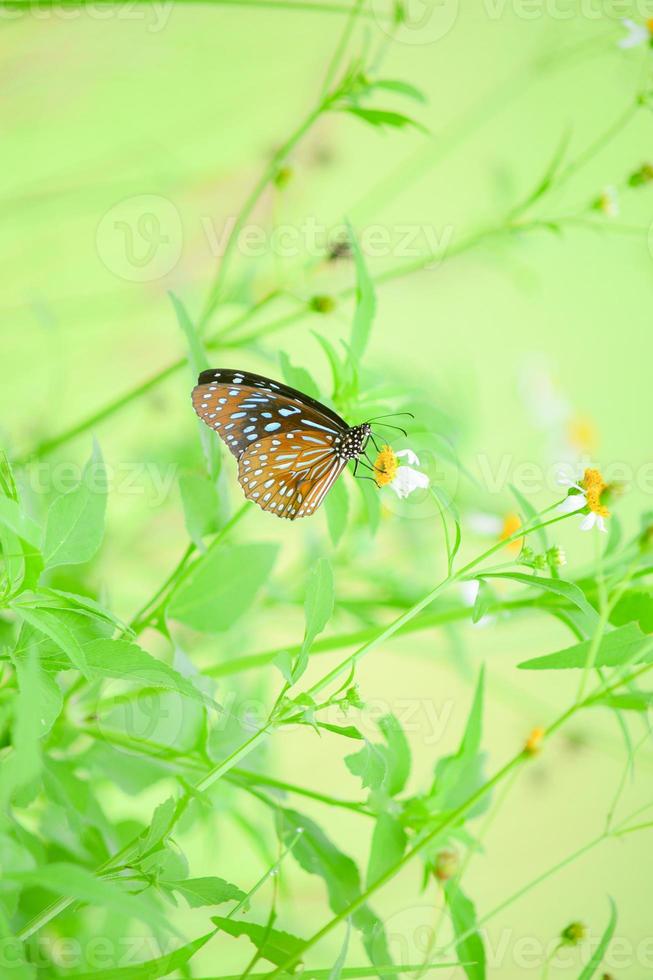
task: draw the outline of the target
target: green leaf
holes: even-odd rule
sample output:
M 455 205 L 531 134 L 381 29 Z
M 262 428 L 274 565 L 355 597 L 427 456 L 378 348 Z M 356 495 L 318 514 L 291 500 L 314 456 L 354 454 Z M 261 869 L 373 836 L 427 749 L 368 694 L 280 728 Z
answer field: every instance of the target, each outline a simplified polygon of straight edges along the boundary
M 387 715 L 379 720 L 379 728 L 385 740 L 385 744 L 374 744 L 366 741 L 365 746 L 357 753 L 345 757 L 345 763 L 352 774 L 361 777 L 363 788 L 369 788 L 373 791 L 381 790 L 393 797 L 403 789 L 409 776 L 411 760 L 409 747 L 402 729 L 394 715 Z
M 124 640 L 101 639 L 89 642 L 84 648 L 88 669 L 91 675 L 111 677 L 127 681 L 135 681 L 156 688 L 178 693 L 194 701 L 215 707 L 215 702 L 200 690 L 190 681 L 165 662 L 157 659 L 136 644 Z
M 328 980 L 340 980 L 346 961 L 348 950 L 351 931 L 351 920 L 347 919 L 346 930 L 341 949 L 335 962 L 328 975 Z
M 41 530 L 38 524 L 25 513 L 16 501 L 5 496 L 0 496 L 0 523 L 9 530 L 38 551 L 41 544 Z
M 588 705 L 593 706 L 601 706 L 619 710 L 631 710 L 643 712 L 649 710 L 653 705 L 653 692 L 642 692 L 635 691 L 627 693 L 621 694 L 608 693 L 592 698 Z
M 315 822 L 295 811 L 281 808 L 278 812 L 281 837 L 287 846 L 292 845 L 292 855 L 306 872 L 321 877 L 326 884 L 331 910 L 339 915 L 361 895 L 361 887 L 359 871 L 353 860 L 338 849 Z M 353 924 L 361 933 L 364 945 L 372 963 L 389 965 L 392 961 L 389 952 L 382 923 L 367 905 L 361 905 L 351 916 Z
M 324 502 L 326 513 L 328 530 L 334 547 L 338 545 L 347 525 L 349 505 L 349 497 L 346 482 L 342 479 L 338 479 L 331 488 Z
M 402 728 L 394 715 L 389 714 L 379 719 L 379 727 L 386 741 L 385 753 L 387 776 L 383 787 L 390 795 L 394 796 L 403 790 L 410 774 L 411 759 L 409 746 Z
M 333 571 L 327 558 L 319 558 L 308 576 L 304 608 L 305 612 L 305 629 L 302 647 L 293 674 L 293 681 L 297 681 L 306 668 L 311 647 L 315 639 L 323 630 L 329 621 L 333 612 L 335 599 Z
M 90 560 L 98 550 L 103 539 L 107 492 L 107 481 L 106 470 L 98 444 L 94 443 L 93 452 L 83 471 L 81 480 L 77 487 L 55 499 L 48 512 L 45 530 L 43 549 L 46 568 L 67 564 L 78 564 Z
M 376 309 L 376 299 L 373 283 L 366 266 L 364 258 L 352 227 L 347 222 L 348 234 L 354 255 L 356 271 L 356 303 L 350 343 L 351 356 L 357 366 L 366 350 Z
M 210 366 L 204 347 L 192 321 L 182 302 L 171 291 L 169 294 L 180 326 L 186 338 L 188 346 L 188 361 L 194 385 L 200 373 Z M 199 418 L 197 423 L 200 440 L 209 476 L 214 482 L 220 472 L 220 457 L 219 444 L 213 433 Z
M 644 661 L 649 662 L 652 655 L 653 641 L 651 637 L 643 633 L 635 623 L 630 623 L 624 626 L 606 633 L 602 636 L 594 663 L 595 667 L 611 667 Z M 571 669 L 585 669 L 592 640 L 587 640 L 547 655 L 530 659 L 517 664 L 519 669 L 532 670 Z
M 321 394 L 318 386 L 310 374 L 305 368 L 292 365 L 288 356 L 285 352 L 279 351 L 279 359 L 283 376 L 287 384 L 315 399 L 320 400 Z
M 144 855 L 151 851 L 164 841 L 170 832 L 172 826 L 177 804 L 173 797 L 169 797 L 155 808 L 148 827 L 140 837 L 138 843 L 138 855 Z
M 477 920 L 475 908 L 471 900 L 466 897 L 458 885 L 452 880 L 445 885 L 445 895 L 456 937 L 460 937 L 456 944 L 456 950 L 461 964 L 469 980 L 485 980 L 486 974 L 485 966 L 486 962 L 485 952 L 482 939 L 477 928 Z
M 188 943 L 171 953 L 158 958 L 128 966 L 96 970 L 91 972 L 74 974 L 75 980 L 158 980 L 175 971 L 184 969 L 195 954 L 215 935 L 215 930 Z M 67 973 L 64 976 L 74 976 Z
M 480 622 L 496 602 L 496 595 L 492 589 L 482 577 L 477 579 L 479 585 L 478 590 L 472 611 L 472 623 L 476 624 Z
M 373 834 L 371 848 L 367 871 L 366 884 L 369 889 L 385 872 L 401 859 L 407 842 L 406 834 L 400 822 L 389 813 L 383 812 L 378 815 Z
M 366 109 L 356 106 L 350 106 L 344 110 L 356 116 L 369 124 L 378 128 L 386 127 L 397 128 L 413 127 L 426 134 L 428 131 L 423 125 L 403 114 L 388 110 Z
M 423 92 L 414 86 L 401 80 L 389 79 L 382 79 L 372 82 L 370 88 L 375 89 L 379 88 L 385 90 L 396 92 L 422 103 L 426 103 L 427 99 Z
M 186 528 L 191 539 L 200 550 L 204 550 L 203 539 L 206 535 L 218 532 L 220 525 L 220 501 L 214 481 L 206 475 L 187 473 L 179 476 L 179 487 L 182 500 Z
M 259 952 L 262 957 L 277 966 L 282 966 L 290 957 L 299 953 L 305 945 L 305 941 L 289 933 L 280 931 L 253 922 L 237 921 L 223 917 L 212 917 L 212 922 L 225 933 L 235 937 L 247 936 Z
M 257 544 L 226 547 L 217 540 L 208 550 L 206 554 L 195 563 L 174 590 L 167 607 L 167 612 L 169 616 L 201 632 L 211 633 L 226 631 L 244 614 L 253 602 L 258 591 L 269 578 L 277 553 L 277 547 L 269 544 Z
M 204 877 L 185 879 L 181 881 L 165 881 L 166 886 L 180 893 L 192 908 L 215 905 L 234 900 L 240 901 L 247 896 L 240 888 L 219 877 L 208 876 Z
M 471 796 L 484 782 L 483 768 L 484 756 L 481 752 L 482 725 L 484 686 L 484 669 L 480 674 L 465 730 L 457 752 L 452 755 L 441 758 L 436 764 L 435 778 L 430 797 L 440 810 L 454 809 Z M 485 810 L 490 803 L 487 795 L 467 815 L 474 816 Z
M 579 975 L 578 980 L 591 980 L 601 963 L 604 957 L 615 930 L 617 922 L 617 910 L 613 899 L 609 897 L 610 909 L 610 914 L 608 923 L 599 943 L 594 952 L 590 960 Z
M 386 777 L 387 767 L 386 759 L 381 747 L 367 741 L 365 745 L 359 752 L 346 756 L 344 761 L 350 772 L 361 779 L 363 788 L 369 788 L 374 791 L 381 788 Z
M 41 673 L 36 653 L 32 649 L 26 659 L 17 661 L 16 666 L 19 690 L 14 703 L 14 715 L 12 729 L 12 750 L 0 764 L 0 805 L 3 809 L 12 798 L 15 792 L 27 786 L 37 778 L 41 769 L 41 753 L 39 740 L 43 731 L 40 700 L 42 695 L 41 680 Z
M 26 886 L 39 887 L 60 896 L 71 898 L 92 905 L 100 906 L 123 920 L 132 917 L 159 927 L 163 926 L 169 929 L 161 913 L 147 901 L 126 891 L 110 881 L 99 878 L 82 866 L 70 863 L 61 862 L 43 865 L 31 871 L 17 872 L 9 872 L 7 877 L 21 882 Z
M 192 373 L 196 379 L 202 371 L 210 367 L 203 345 L 197 333 L 193 322 L 181 300 L 174 293 L 168 292 L 180 327 L 185 335 L 189 349 L 188 358 Z
M 523 573 L 509 572 L 503 573 L 499 572 L 478 575 L 479 579 L 500 579 L 512 581 L 563 597 L 580 611 L 582 615 L 581 623 L 588 636 L 596 629 L 599 619 L 599 615 L 587 600 L 581 589 L 576 585 L 566 580 L 542 577 Z
M 67 617 L 59 610 L 38 605 L 38 597 L 29 606 L 26 601 L 15 602 L 11 605 L 21 617 L 36 630 L 49 638 L 66 657 L 74 667 L 86 674 L 88 669 L 84 649 L 74 630 L 70 626 Z
M 625 592 L 615 606 L 610 618 L 611 623 L 617 626 L 625 625 L 630 622 L 637 622 L 644 633 L 653 633 L 653 592 L 643 589 L 633 589 Z
M 524 524 L 532 524 L 537 522 L 538 514 L 536 510 L 530 502 L 514 485 L 510 484 L 509 488 L 514 497 L 521 511 L 521 514 Z M 546 528 L 540 527 L 536 533 L 544 550 L 548 550 L 548 538 Z

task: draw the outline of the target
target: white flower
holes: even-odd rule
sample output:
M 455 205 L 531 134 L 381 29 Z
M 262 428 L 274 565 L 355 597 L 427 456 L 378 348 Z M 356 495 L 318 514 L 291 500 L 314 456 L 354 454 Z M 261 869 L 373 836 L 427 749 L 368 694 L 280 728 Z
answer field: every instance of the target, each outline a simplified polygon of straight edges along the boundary
M 651 33 L 648 26 L 637 23 L 631 19 L 625 18 L 621 23 L 627 32 L 626 36 L 619 39 L 618 46 L 623 49 L 627 49 L 635 47 L 648 42 L 651 38 Z
M 390 446 L 385 445 L 378 456 L 374 465 L 375 472 L 374 477 L 378 487 L 390 486 L 401 499 L 408 497 L 415 490 L 428 488 L 430 480 L 426 474 L 413 468 L 420 465 L 418 456 L 410 449 L 401 450 L 395 453 Z M 406 458 L 409 465 L 399 465 L 399 458 Z
M 559 474 L 558 481 L 559 485 L 576 490 L 575 494 L 569 494 L 558 507 L 559 512 L 566 514 L 574 513 L 583 509 L 590 508 L 589 512 L 583 518 L 579 526 L 581 531 L 589 531 L 596 526 L 602 532 L 607 533 L 605 518 L 608 514 L 607 508 L 601 502 L 601 493 L 606 487 L 597 469 L 586 469 L 582 482 L 574 482 L 563 474 Z

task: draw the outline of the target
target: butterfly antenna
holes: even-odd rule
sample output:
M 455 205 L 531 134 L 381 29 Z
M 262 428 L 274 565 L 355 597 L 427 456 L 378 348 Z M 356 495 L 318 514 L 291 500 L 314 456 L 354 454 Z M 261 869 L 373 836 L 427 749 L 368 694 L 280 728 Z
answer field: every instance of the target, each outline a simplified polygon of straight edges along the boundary
M 408 434 L 406 430 L 401 427 L 389 424 L 390 423 L 380 422 L 382 427 L 387 427 L 399 431 L 407 438 Z
M 415 418 L 414 414 L 410 412 L 401 412 L 397 413 L 391 413 L 380 416 L 367 420 L 369 423 L 377 421 L 391 417 L 396 417 L 405 416 L 409 417 L 413 419 Z

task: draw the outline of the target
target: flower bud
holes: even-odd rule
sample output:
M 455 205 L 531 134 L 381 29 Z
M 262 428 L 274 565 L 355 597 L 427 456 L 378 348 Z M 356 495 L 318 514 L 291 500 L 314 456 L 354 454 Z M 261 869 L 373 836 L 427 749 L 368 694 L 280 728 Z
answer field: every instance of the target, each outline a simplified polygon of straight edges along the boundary
M 335 300 L 330 295 L 314 295 L 309 301 L 309 309 L 314 312 L 322 314 L 327 314 L 333 311 L 336 306 Z
M 293 171 L 292 168 L 286 165 L 279 168 L 275 174 L 274 181 L 275 186 L 279 189 L 285 188 L 292 179 L 293 175 Z
M 437 853 L 434 864 L 434 873 L 436 878 L 440 881 L 447 881 L 455 875 L 459 867 L 459 860 L 457 852 L 451 849 L 445 849 Z
M 543 742 L 545 730 L 540 726 L 533 728 L 524 744 L 524 752 L 528 755 L 535 755 L 540 752 Z
M 563 944 L 573 946 L 578 945 L 586 939 L 587 935 L 587 928 L 582 922 L 572 922 L 563 930 L 560 937 Z
M 552 546 L 546 553 L 547 562 L 551 568 L 560 568 L 567 564 L 566 552 L 558 546 Z
M 641 167 L 629 176 L 628 181 L 629 186 L 634 187 L 638 187 L 644 185 L 653 181 L 653 164 L 649 163 L 644 163 Z

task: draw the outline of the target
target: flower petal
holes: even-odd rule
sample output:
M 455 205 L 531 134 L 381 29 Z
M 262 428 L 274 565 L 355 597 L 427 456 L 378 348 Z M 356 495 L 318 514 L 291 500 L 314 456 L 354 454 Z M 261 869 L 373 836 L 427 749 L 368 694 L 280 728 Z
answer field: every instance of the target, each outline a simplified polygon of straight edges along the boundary
M 417 455 L 410 449 L 406 448 L 395 453 L 396 457 L 400 458 L 405 457 L 407 462 L 410 466 L 419 466 L 419 459 Z
M 648 29 L 643 25 L 637 24 L 631 19 L 622 19 L 622 25 L 627 31 L 626 36 L 620 39 L 617 43 L 620 48 L 625 49 L 634 47 L 644 43 L 648 40 L 649 36 Z
M 599 515 L 597 517 L 596 523 L 600 531 L 607 534 L 607 528 L 605 523 L 605 519 Z
M 588 531 L 592 529 L 595 525 L 597 521 L 597 516 L 594 512 L 589 512 L 583 519 L 580 524 L 580 531 Z
M 573 513 L 584 508 L 587 504 L 585 493 L 579 493 L 577 494 L 569 495 L 559 504 L 557 509 L 560 513 L 567 514 Z
M 429 486 L 429 479 L 427 475 L 408 466 L 400 466 L 394 479 L 390 485 L 397 494 L 399 498 L 405 498 L 415 490 L 425 488 Z

